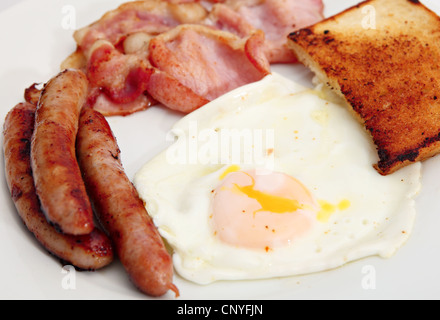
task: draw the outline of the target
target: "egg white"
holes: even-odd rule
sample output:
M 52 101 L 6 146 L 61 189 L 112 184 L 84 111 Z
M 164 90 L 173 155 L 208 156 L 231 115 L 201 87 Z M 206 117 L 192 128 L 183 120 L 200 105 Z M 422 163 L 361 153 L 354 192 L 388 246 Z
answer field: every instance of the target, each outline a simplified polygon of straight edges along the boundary
M 134 184 L 161 234 L 172 248 L 175 269 L 183 277 L 198 284 L 206 284 L 219 280 L 257 279 L 295 275 L 321 271 L 341 266 L 350 261 L 373 255 L 391 257 L 409 238 L 416 216 L 414 200 L 420 188 L 421 164 L 416 163 L 388 176 L 380 176 L 373 167 L 377 160 L 376 150 L 369 136 L 344 106 L 322 99 L 322 91 L 305 88 L 277 74 L 272 74 L 260 81 L 237 89 L 219 98 L 181 119 L 173 128 L 171 136 L 177 140 L 166 150 L 144 165 L 135 176 Z M 267 251 L 247 249 L 223 243 L 214 233 L 210 221 L 213 191 L 221 182 L 220 177 L 238 158 L 241 169 L 267 169 L 288 174 L 303 183 L 316 199 L 335 204 L 345 199 L 351 203 L 348 209 L 335 212 L 326 222 L 318 221 L 307 235 L 288 246 Z M 231 153 L 231 143 L 221 144 L 221 132 L 251 133 L 255 140 L 250 148 L 242 146 L 238 156 Z

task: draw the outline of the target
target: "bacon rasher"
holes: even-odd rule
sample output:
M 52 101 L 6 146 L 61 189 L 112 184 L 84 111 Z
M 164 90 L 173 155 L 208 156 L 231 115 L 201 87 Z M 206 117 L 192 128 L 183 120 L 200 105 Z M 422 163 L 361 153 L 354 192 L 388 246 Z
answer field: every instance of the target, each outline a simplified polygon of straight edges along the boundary
M 296 62 L 296 58 L 292 52 L 287 46 L 287 38 L 288 34 L 296 30 L 316 23 L 323 19 L 323 5 L 322 0 L 227 0 L 213 6 L 208 17 L 205 22 L 217 28 L 229 31 L 241 36 L 245 36 L 251 33 L 256 29 L 262 30 L 266 35 L 265 50 L 266 56 L 270 63 L 289 63 Z
M 130 1 L 121 5 L 116 9 L 110 11 L 103 15 L 101 19 L 90 25 L 75 32 L 74 38 L 81 50 L 85 52 L 98 40 L 107 40 L 117 47 L 123 40 L 127 36 L 134 33 L 141 32 L 156 35 L 169 30 L 174 27 L 184 23 L 197 23 L 207 16 L 207 11 L 198 3 L 194 2 L 178 4 L 160 0 L 145 0 L 141 1 Z
M 235 88 L 261 79 L 270 73 L 270 67 L 260 46 L 264 41 L 264 34 L 260 32 L 252 35 L 247 39 L 243 39 L 226 32 L 211 29 L 205 26 L 187 25 L 182 25 L 151 40 L 149 48 L 150 54 L 150 61 L 157 71 L 153 74 L 147 90 L 157 100 L 173 109 L 188 113 L 198 108 L 204 104 Z
M 147 108 L 158 102 L 171 109 L 187 113 L 192 111 L 221 95 L 242 85 L 259 80 L 270 72 L 270 63 L 292 63 L 297 61 L 286 45 L 287 34 L 295 30 L 322 20 L 323 0 L 214 0 L 206 1 L 184 0 L 146 0 L 128 2 L 107 13 L 99 20 L 75 32 L 74 36 L 78 50 L 64 61 L 62 68 L 77 68 L 86 72 L 91 84 L 89 103 L 105 115 L 127 115 Z

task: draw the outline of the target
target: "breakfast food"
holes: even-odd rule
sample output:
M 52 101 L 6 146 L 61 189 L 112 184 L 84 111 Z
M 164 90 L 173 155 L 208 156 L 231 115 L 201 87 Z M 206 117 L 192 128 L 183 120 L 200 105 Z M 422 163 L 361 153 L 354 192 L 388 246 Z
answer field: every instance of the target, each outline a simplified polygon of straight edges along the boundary
M 81 91 L 77 106 L 81 108 L 75 150 L 87 194 L 93 206 L 96 218 L 111 239 L 116 253 L 134 285 L 147 295 L 158 297 L 172 291 L 178 296 L 180 292 L 173 282 L 173 263 L 181 276 L 197 283 L 206 284 L 218 280 L 271 278 L 331 269 L 353 260 L 371 255 L 390 256 L 408 239 L 414 222 L 414 198 L 419 188 L 420 164 L 415 164 L 382 178 L 371 166 L 377 160 L 373 145 L 360 126 L 340 106 L 323 99 L 324 93 L 317 90 L 308 90 L 270 72 L 270 62 L 296 61 L 292 50 L 286 50 L 286 32 L 322 18 L 322 1 L 212 1 L 208 6 L 205 1 L 168 0 L 129 1 L 100 20 L 76 33 L 77 51 L 62 64 L 69 68 L 56 77 L 84 73 L 79 82 L 50 92 L 50 85 L 39 91 L 35 83 L 25 91 L 25 100 L 40 106 L 54 97 L 73 101 L 72 88 Z M 193 112 L 173 128 L 178 138 L 176 143 L 140 170 L 135 178 L 136 189 L 124 172 L 116 139 L 104 116 L 131 114 L 158 103 L 185 113 Z M 67 251 L 68 239 L 95 239 L 95 231 L 81 236 L 68 235 L 50 224 L 50 233 L 44 233 L 40 241 L 48 248 L 60 245 Z M 172 260 L 160 235 L 166 239 L 174 251 Z M 50 198 L 56 188 L 49 186 L 43 194 Z M 44 147 L 42 157 L 47 157 L 53 149 Z M 17 198 L 17 187 L 11 186 L 11 196 Z M 40 217 L 42 225 L 53 223 Z M 78 253 L 79 243 L 70 248 Z M 97 261 L 86 262 L 93 269 Z M 237 149 L 243 141 L 248 148 Z M 109 240 L 99 231 L 102 241 Z M 84 94 L 87 80 L 87 98 Z M 61 149 L 59 143 L 53 151 Z
M 287 45 L 286 39 L 289 33 L 299 28 L 311 25 L 323 19 L 323 11 L 324 7 L 321 0 L 289 0 L 285 1 L 275 0 L 256 1 L 254 0 L 228 0 L 214 5 L 204 23 L 222 30 L 227 30 L 242 37 L 250 35 L 257 29 L 262 30 L 266 36 L 263 49 L 267 58 L 270 63 L 290 63 L 297 62 L 296 57 Z
M 345 108 L 320 98 L 322 92 L 304 88 L 277 74 L 272 74 L 259 81 L 232 91 L 181 119 L 171 130 L 177 136 L 174 144 L 142 167 L 135 176 L 134 183 L 149 212 L 162 235 L 173 249 L 173 259 L 176 270 L 182 277 L 200 284 L 207 284 L 219 280 L 235 280 L 269 278 L 322 271 L 340 266 L 350 261 L 372 255 L 389 257 L 409 238 L 415 218 L 414 198 L 420 187 L 421 164 L 417 163 L 387 177 L 378 174 L 372 165 L 376 159 L 375 149 L 368 136 Z
M 54 77 L 46 84 L 42 92 L 37 106 L 35 118 L 35 126 L 31 143 L 31 163 L 36 190 L 41 203 L 41 207 L 47 218 L 56 228 L 66 234 L 79 235 L 89 234 L 95 228 L 92 208 L 88 198 L 75 153 L 75 141 L 78 128 L 78 122 L 80 111 L 86 100 L 88 85 L 87 77 L 79 70 L 65 70 Z
M 211 29 L 207 27 L 195 25 L 191 26 L 183 25 L 175 28 L 154 38 L 150 41 L 149 54 L 150 61 L 154 67 L 154 71 L 147 86 L 147 90 L 152 97 L 171 109 L 180 111 L 184 113 L 190 113 L 227 92 L 242 85 L 260 80 L 266 75 L 270 73 L 270 66 L 262 50 L 262 45 L 265 35 L 261 32 L 257 32 L 244 39 L 238 37 L 230 33 Z
M 32 217 L 42 219 L 37 213 L 43 213 L 45 221 L 23 220 L 48 250 L 61 257 L 69 256 L 75 266 L 90 269 L 99 268 L 99 261 L 89 261 L 89 267 L 81 258 L 80 247 L 99 257 L 98 251 L 79 244 L 87 240 L 89 245 L 103 244 L 101 249 L 106 250 L 108 238 L 95 227 L 95 213 L 110 236 L 119 257 L 133 282 L 143 293 L 158 297 L 170 290 L 178 294 L 178 290 L 172 282 L 173 268 L 170 257 L 142 202 L 123 170 L 116 142 L 103 116 L 127 115 L 160 103 L 169 108 L 188 114 L 233 89 L 248 83 L 258 81 L 270 73 L 270 63 L 292 58 L 285 45 L 285 34 L 291 23 L 289 19 L 281 18 L 288 16 L 297 21 L 295 28 L 321 20 L 323 7 L 321 0 L 311 0 L 309 6 L 300 4 L 296 0 L 282 1 L 275 0 L 231 2 L 225 1 L 178 1 L 147 0 L 127 2 L 107 13 L 98 21 L 75 32 L 74 36 L 78 49 L 61 64 L 61 72 L 44 84 L 42 88 L 36 83 L 25 89 L 23 106 L 35 107 L 35 120 L 30 147 L 30 163 L 32 183 L 25 187 L 34 186 L 40 210 L 32 210 Z M 237 17 L 242 15 L 254 16 L 242 23 L 245 28 L 236 28 Z M 71 238 L 79 242 L 69 248 L 80 255 L 76 259 L 66 248 Z M 110 262 L 110 250 L 107 256 L 103 253 L 102 266 Z M 264 16 L 254 19 L 263 11 L 271 12 L 270 17 Z M 104 185 L 100 179 L 108 179 L 116 182 Z M 271 39 L 265 39 L 265 32 L 272 32 Z M 80 111 L 87 121 L 80 121 Z M 24 215 L 22 207 L 17 204 L 17 209 Z M 52 250 L 60 247 L 67 252 Z M 108 148 L 112 150 L 111 154 L 105 153 Z M 81 160 L 81 168 L 78 164 L 77 158 Z M 116 197 L 109 200 L 110 193 Z M 129 211 L 120 211 L 122 206 Z
M 130 180 L 125 174 L 120 157 L 120 151 L 115 138 L 108 123 L 102 114 L 88 107 L 84 107 L 81 112 L 77 141 L 77 150 L 78 158 L 86 186 L 95 209 L 97 216 L 103 227 L 110 234 L 119 258 L 133 283 L 143 292 L 152 296 L 161 296 L 170 290 L 174 291 L 178 296 L 178 289 L 173 283 L 173 267 L 171 259 L 157 230 Z
M 76 63 L 85 62 L 78 58 L 83 55 L 86 60 L 90 53 L 89 51 L 97 40 L 106 40 L 116 47 L 125 49 L 125 42 L 127 38 L 140 32 L 151 37 L 170 30 L 175 27 L 181 24 L 189 24 L 198 23 L 207 16 L 207 10 L 198 2 L 189 3 L 173 4 L 169 2 L 160 0 L 143 0 L 141 1 L 129 1 L 112 10 L 107 11 L 100 19 L 74 32 L 74 39 L 78 46 L 76 53 L 70 58 L 74 58 L 70 63 Z
M 57 257 L 65 263 L 71 264 L 78 268 L 85 270 L 95 270 L 103 268 L 113 261 L 113 250 L 111 242 L 107 236 L 99 229 L 94 229 L 90 234 L 78 236 L 67 235 L 58 232 L 47 220 L 41 209 L 38 197 L 35 190 L 30 161 L 30 146 L 34 125 L 36 106 L 28 103 L 19 103 L 7 114 L 3 128 L 4 141 L 3 146 L 5 162 L 6 181 L 18 214 L 28 229 L 48 252 Z
M 264 50 L 270 63 L 281 63 L 296 62 L 295 58 L 287 47 L 286 37 L 292 31 L 315 23 L 323 19 L 323 4 L 321 0 L 241 0 L 215 1 L 211 4 L 207 1 L 174 2 L 158 0 L 148 0 L 144 1 L 131 1 L 124 3 L 117 8 L 108 12 L 97 21 L 75 32 L 74 37 L 79 49 L 67 59 L 66 63 L 73 64 L 78 67 L 85 63 L 89 54 L 89 50 L 97 40 L 107 40 L 116 47 L 126 50 L 133 36 L 140 37 L 147 42 L 150 38 L 184 24 L 194 24 L 205 25 L 218 30 L 227 31 L 241 37 L 246 37 L 258 30 L 263 31 L 267 36 Z
M 102 114 L 90 108 L 87 94 L 89 89 L 87 77 L 81 70 L 67 68 L 48 81 L 40 91 L 35 84 L 25 91 L 25 99 L 29 101 L 16 106 L 6 120 L 5 135 L 6 139 L 5 154 L 7 165 L 7 177 L 12 197 L 22 219 L 46 249 L 63 260 L 79 268 L 93 270 L 107 266 L 113 259 L 113 247 L 131 279 L 138 289 L 151 296 L 160 296 L 171 290 L 178 294 L 178 289 L 173 283 L 173 268 L 171 259 L 137 192 L 126 175 L 120 159 L 120 151 L 108 123 Z M 95 227 L 95 214 L 107 234 Z M 29 164 L 25 161 L 29 147 Z M 94 228 L 89 231 L 84 227 Z
M 95 109 L 107 116 L 132 114 L 159 103 L 171 109 L 185 113 L 189 113 L 226 92 L 248 83 L 260 80 L 270 72 L 270 63 L 284 63 L 296 61 L 287 46 L 287 36 L 289 32 L 322 20 L 323 5 L 321 0 L 307 0 L 223 1 L 219 3 L 209 3 L 205 1 L 178 1 L 146 0 L 127 2 L 103 15 L 99 20 L 75 32 L 74 37 L 77 44 L 77 50 L 62 63 L 62 68 L 76 68 L 84 71 L 90 82 L 89 100 Z
M 440 26 L 440 18 L 418 1 L 400 0 L 370 0 L 362 3 L 312 26 L 291 33 L 289 44 L 300 60 L 314 72 L 321 83 L 326 84 L 346 100 L 356 118 L 364 125 L 376 144 L 379 160 L 375 167 L 382 175 L 388 175 L 409 164 L 427 159 L 438 153 L 440 149 L 440 126 L 438 125 L 440 116 L 439 81 L 440 63 L 440 50 L 437 44 L 440 38 L 437 31 Z

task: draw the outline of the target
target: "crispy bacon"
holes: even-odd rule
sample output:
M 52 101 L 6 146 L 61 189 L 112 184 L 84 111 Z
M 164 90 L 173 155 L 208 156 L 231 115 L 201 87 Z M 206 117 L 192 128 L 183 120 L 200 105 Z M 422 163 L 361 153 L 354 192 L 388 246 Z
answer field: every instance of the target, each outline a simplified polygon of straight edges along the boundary
M 157 102 L 146 93 L 147 84 L 153 71 L 147 59 L 141 55 L 131 54 L 124 54 L 120 52 L 109 42 L 105 40 L 98 40 L 90 51 L 90 57 L 86 68 L 86 72 L 90 84 L 88 100 L 88 104 L 101 113 L 106 116 L 112 116 L 116 115 L 125 116 L 146 109 Z
M 174 28 L 155 37 L 148 41 L 148 46 L 142 46 L 130 53 L 122 53 L 106 40 L 98 40 L 91 49 L 87 69 L 87 74 L 94 93 L 89 99 L 94 108 L 106 115 L 126 115 L 147 108 L 157 101 L 171 109 L 186 113 L 193 111 L 219 96 L 242 85 L 259 80 L 270 72 L 270 65 L 263 54 L 264 33 L 257 32 L 246 39 L 240 38 L 232 34 L 216 30 L 200 25 L 187 24 Z M 152 96 L 154 100 L 150 99 L 148 95 Z
M 186 113 L 190 112 L 234 88 L 260 79 L 270 72 L 270 63 L 289 63 L 297 61 L 286 44 L 288 34 L 296 29 L 315 23 L 322 18 L 323 5 L 321 0 L 145 0 L 128 2 L 105 14 L 100 20 L 75 32 L 74 37 L 77 43 L 77 50 L 63 62 L 63 68 L 75 68 L 83 70 L 87 75 L 91 84 L 89 102 L 105 115 L 125 115 L 145 109 L 158 102 L 169 108 Z
M 183 23 L 196 23 L 206 17 L 207 11 L 199 4 L 194 2 L 178 4 L 160 0 L 145 0 L 141 1 L 131 1 L 123 4 L 114 10 L 107 12 L 101 19 L 94 23 L 75 32 L 74 37 L 79 47 L 85 52 L 89 50 L 97 40 L 107 40 L 116 47 L 121 43 L 126 36 L 138 32 L 143 32 L 154 35 L 167 31 L 176 26 Z
M 91 107 L 105 116 L 126 116 L 146 109 L 158 103 L 147 93 L 141 94 L 132 101 L 124 103 L 116 103 L 110 98 L 99 88 L 94 88 L 90 91 L 87 103 Z
M 137 55 L 120 53 L 112 44 L 104 40 L 98 40 L 93 47 L 87 67 L 87 74 L 91 87 L 99 87 L 113 102 L 124 104 L 134 101 L 144 92 L 152 71 L 151 67 L 147 60 Z

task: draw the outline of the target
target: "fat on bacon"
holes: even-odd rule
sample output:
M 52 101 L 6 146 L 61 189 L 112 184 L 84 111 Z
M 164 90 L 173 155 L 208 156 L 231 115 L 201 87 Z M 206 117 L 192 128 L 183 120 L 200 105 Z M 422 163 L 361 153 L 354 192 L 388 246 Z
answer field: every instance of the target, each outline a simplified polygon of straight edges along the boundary
M 208 17 L 205 22 L 217 28 L 227 30 L 241 36 L 245 36 L 251 34 L 255 29 L 259 29 L 264 32 L 266 37 L 265 46 L 265 53 L 270 63 L 291 63 L 297 61 L 293 53 L 287 46 L 287 36 L 292 32 L 296 30 L 316 23 L 323 19 L 323 5 L 322 0 L 226 0 L 213 6 Z
M 190 112 L 234 88 L 261 79 L 270 72 L 270 63 L 292 63 L 297 61 L 286 45 L 287 35 L 293 31 L 322 19 L 322 0 L 216 0 L 205 1 L 184 0 L 145 0 L 128 2 L 107 13 L 99 20 L 75 32 L 74 37 L 78 49 L 64 61 L 61 68 L 77 68 L 86 72 L 91 84 L 89 103 L 106 116 L 131 114 L 159 103 L 171 109 L 186 113 Z
M 237 87 L 259 80 L 270 73 L 270 66 L 264 55 L 261 45 L 264 41 L 263 33 L 255 33 L 245 40 L 229 33 L 213 29 L 200 25 L 182 25 L 152 39 L 149 46 L 150 60 L 156 71 L 152 74 L 153 80 L 149 82 L 147 90 L 154 98 L 172 109 L 187 113 L 194 110 Z

